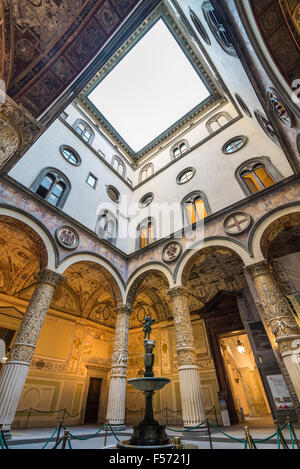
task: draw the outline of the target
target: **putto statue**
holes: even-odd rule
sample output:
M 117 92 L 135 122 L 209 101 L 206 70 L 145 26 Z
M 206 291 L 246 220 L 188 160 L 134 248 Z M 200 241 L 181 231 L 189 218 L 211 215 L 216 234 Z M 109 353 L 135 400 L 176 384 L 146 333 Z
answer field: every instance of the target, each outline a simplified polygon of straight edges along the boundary
M 155 319 L 153 319 L 150 317 L 146 317 L 144 318 L 143 327 L 144 325 L 143 330 L 145 334 L 144 336 L 144 340 L 150 340 L 150 334 L 152 330 L 152 325 L 155 321 Z

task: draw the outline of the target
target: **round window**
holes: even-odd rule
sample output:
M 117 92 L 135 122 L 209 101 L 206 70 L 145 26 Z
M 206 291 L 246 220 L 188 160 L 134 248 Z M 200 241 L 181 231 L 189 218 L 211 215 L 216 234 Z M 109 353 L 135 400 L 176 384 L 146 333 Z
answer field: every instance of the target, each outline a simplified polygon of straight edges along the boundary
M 70 147 L 64 145 L 60 147 L 60 150 L 63 157 L 71 164 L 75 166 L 79 166 L 81 164 L 81 160 L 77 152 Z
M 267 93 L 267 98 L 269 102 L 269 104 L 272 110 L 279 120 L 286 126 L 291 128 L 293 125 L 293 117 L 290 110 L 284 102 L 273 89 L 270 89 Z
M 146 207 L 152 203 L 154 197 L 153 193 L 148 193 L 141 198 L 139 202 L 139 207 L 142 208 Z
M 107 193 L 111 199 L 112 200 L 116 203 L 120 202 L 119 201 L 120 195 L 117 189 L 112 186 L 108 186 L 107 189 Z
M 240 150 L 244 147 L 248 140 L 247 137 L 243 136 L 238 136 L 230 140 L 224 145 L 222 149 L 223 153 L 228 154 L 232 154 Z
M 196 172 L 197 171 L 193 168 L 188 168 L 184 170 L 177 176 L 177 183 L 180 184 L 184 184 L 191 180 L 194 176 Z

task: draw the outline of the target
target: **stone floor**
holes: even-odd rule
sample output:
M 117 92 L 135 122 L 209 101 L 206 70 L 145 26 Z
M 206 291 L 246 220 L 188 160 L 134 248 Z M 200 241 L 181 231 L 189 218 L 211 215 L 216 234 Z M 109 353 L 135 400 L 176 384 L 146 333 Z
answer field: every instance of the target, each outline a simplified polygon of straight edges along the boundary
M 10 449 L 41 449 L 49 439 L 55 428 L 30 428 L 28 429 L 16 429 L 12 431 L 12 438 L 7 442 Z M 166 430 L 170 437 L 179 436 L 185 445 L 195 445 L 200 449 L 210 449 L 208 436 L 202 435 L 197 431 L 187 432 L 178 427 L 177 431 Z M 72 437 L 71 444 L 73 449 L 104 449 L 104 431 L 102 430 L 97 436 L 86 440 L 78 440 Z M 253 439 L 264 439 L 274 433 L 274 426 L 268 421 L 265 422 L 259 421 L 260 426 L 257 426 L 255 419 L 247 421 Z M 231 439 L 219 432 L 212 430 L 213 449 L 243 449 L 244 444 Z M 87 437 L 92 435 L 98 431 L 101 426 L 93 425 L 82 425 L 80 426 L 69 427 L 71 434 L 78 437 Z M 234 438 L 244 439 L 244 430 L 242 424 L 236 426 L 223 428 L 221 429 Z M 277 439 L 274 437 L 267 442 L 258 444 L 258 449 L 277 449 Z M 120 441 L 129 439 L 132 433 L 132 427 L 127 427 L 125 431 L 115 433 Z M 106 448 L 114 448 L 118 439 L 109 431 L 107 438 L 107 443 Z M 287 428 L 283 433 L 291 449 L 291 441 Z M 300 440 L 300 425 L 295 425 L 296 434 Z M 47 445 L 47 449 L 51 449 L 54 445 L 55 441 L 53 440 Z

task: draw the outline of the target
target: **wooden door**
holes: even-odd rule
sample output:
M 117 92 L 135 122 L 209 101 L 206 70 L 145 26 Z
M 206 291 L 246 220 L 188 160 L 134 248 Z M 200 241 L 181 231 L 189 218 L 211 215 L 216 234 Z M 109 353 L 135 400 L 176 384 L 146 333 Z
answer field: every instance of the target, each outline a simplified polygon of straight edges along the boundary
M 100 395 L 101 391 L 102 379 L 98 378 L 90 378 L 89 388 L 88 393 L 86 406 L 85 417 L 84 423 L 97 423 L 98 419 L 99 408 L 100 402 Z

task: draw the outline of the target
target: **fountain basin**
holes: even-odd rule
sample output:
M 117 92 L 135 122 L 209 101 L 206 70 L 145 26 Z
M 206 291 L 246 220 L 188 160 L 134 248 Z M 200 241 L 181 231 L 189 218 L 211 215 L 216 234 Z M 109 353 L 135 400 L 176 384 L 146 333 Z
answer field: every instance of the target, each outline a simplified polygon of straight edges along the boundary
M 157 391 L 161 389 L 167 384 L 171 381 L 167 378 L 155 377 L 144 377 L 142 378 L 137 378 L 129 379 L 128 382 L 129 383 L 136 389 L 140 391 Z

